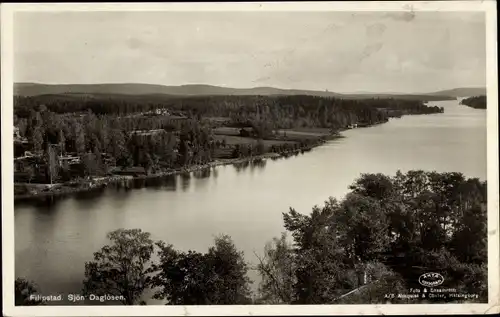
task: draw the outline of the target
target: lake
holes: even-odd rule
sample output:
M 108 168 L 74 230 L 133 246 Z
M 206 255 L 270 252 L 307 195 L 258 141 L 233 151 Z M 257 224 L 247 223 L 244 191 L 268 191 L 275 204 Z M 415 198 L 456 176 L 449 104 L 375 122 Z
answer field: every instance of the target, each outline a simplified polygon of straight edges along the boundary
M 394 175 L 397 170 L 406 171 L 414 169 L 433 170 L 441 172 L 462 172 L 468 177 L 486 178 L 486 111 L 462 106 L 455 100 L 429 103 L 445 108 L 445 112 L 441 114 L 406 116 L 378 126 L 343 131 L 344 138 L 331 141 L 307 153 L 285 159 L 268 160 L 263 164 L 244 167 L 220 166 L 208 171 L 176 176 L 166 180 L 163 185 L 127 191 L 110 188 L 99 194 L 86 194 L 81 197 L 65 198 L 50 206 L 15 205 L 15 275 L 35 281 L 43 295 L 80 293 L 84 276 L 84 262 L 92 259 L 92 254 L 106 244 L 106 233 L 119 228 L 138 228 L 151 233 L 153 239 L 160 239 L 182 250 L 206 251 L 213 243 L 213 238 L 219 234 L 229 234 L 250 263 L 257 263 L 254 252 L 261 253 L 266 243 L 283 231 L 282 213 L 292 207 L 303 213 L 309 213 L 314 205 L 320 205 L 330 196 L 340 198 L 348 192 L 348 186 L 362 173 L 377 172 Z

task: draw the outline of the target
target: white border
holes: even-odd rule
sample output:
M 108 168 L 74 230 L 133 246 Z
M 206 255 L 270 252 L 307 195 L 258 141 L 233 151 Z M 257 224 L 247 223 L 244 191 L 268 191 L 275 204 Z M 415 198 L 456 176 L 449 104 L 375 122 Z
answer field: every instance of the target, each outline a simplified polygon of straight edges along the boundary
M 499 312 L 500 293 L 499 288 L 499 242 L 498 133 L 497 48 L 497 23 L 495 1 L 443 1 L 421 2 L 398 1 L 388 2 L 345 2 L 217 3 L 175 3 L 51 4 L 1 4 L 1 26 L 2 142 L 2 190 L 3 298 L 4 316 L 87 316 L 91 315 L 110 316 L 132 316 L 189 315 L 300 315 L 407 314 L 493 314 Z M 489 300 L 488 304 L 447 304 L 423 305 L 416 304 L 368 305 L 278 305 L 222 306 L 105 306 L 60 306 L 14 307 L 14 238 L 13 191 L 13 148 L 12 144 L 13 92 L 13 12 L 18 11 L 300 11 L 440 11 L 486 11 L 487 59 L 487 96 L 488 100 L 487 121 L 488 217 L 488 254 Z

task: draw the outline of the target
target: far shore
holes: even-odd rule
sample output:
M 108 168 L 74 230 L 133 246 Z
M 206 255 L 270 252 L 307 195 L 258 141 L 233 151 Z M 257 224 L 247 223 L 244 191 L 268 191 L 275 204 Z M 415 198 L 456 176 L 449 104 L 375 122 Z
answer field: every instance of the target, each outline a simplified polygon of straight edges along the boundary
M 72 181 L 64 183 L 52 184 L 14 183 L 15 186 L 43 187 L 43 190 L 36 190 L 26 194 L 14 194 L 14 202 L 23 202 L 36 201 L 42 199 L 50 199 L 58 197 L 69 196 L 75 194 L 101 190 L 109 185 L 116 184 L 122 184 L 126 188 L 130 188 L 130 182 L 137 180 L 145 180 L 189 173 L 218 166 L 232 165 L 262 160 L 282 158 L 291 156 L 303 152 L 307 152 L 326 143 L 328 141 L 345 137 L 340 133 L 350 129 L 345 128 L 321 137 L 317 139 L 317 143 L 293 150 L 289 150 L 278 153 L 274 152 L 269 152 L 259 155 L 245 157 L 226 159 L 217 159 L 208 163 L 199 165 L 192 165 L 151 174 L 136 176 L 127 175 L 127 176 L 116 175 L 108 176 L 98 176 L 86 179 L 81 179 L 77 181 Z M 359 128 L 367 128 L 382 124 L 387 122 L 378 122 L 371 125 L 360 126 Z
M 315 144 L 310 146 L 293 150 L 284 151 L 279 153 L 270 152 L 259 155 L 228 159 L 217 159 L 205 164 L 188 166 L 152 174 L 137 176 L 121 176 L 117 175 L 96 177 L 76 182 L 71 182 L 55 184 L 38 184 L 14 183 L 14 186 L 21 186 L 25 185 L 32 186 L 45 186 L 47 190 L 33 192 L 28 194 L 14 195 L 14 201 L 16 202 L 36 200 L 46 198 L 51 198 L 71 195 L 78 193 L 94 191 L 102 189 L 112 184 L 125 183 L 136 180 L 142 180 L 158 178 L 175 175 L 185 174 L 218 166 L 231 165 L 270 159 L 288 157 L 303 152 L 309 151 L 316 147 L 320 146 L 330 140 L 344 137 L 340 134 L 333 134 L 319 141 Z M 76 187 L 72 187 L 73 183 Z

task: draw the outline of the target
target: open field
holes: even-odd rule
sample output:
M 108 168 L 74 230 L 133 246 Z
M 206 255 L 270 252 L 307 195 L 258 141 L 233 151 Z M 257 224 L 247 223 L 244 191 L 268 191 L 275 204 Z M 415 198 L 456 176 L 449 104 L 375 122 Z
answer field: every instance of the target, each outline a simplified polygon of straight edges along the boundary
M 240 128 L 226 127 L 218 127 L 214 129 L 213 130 L 214 134 L 217 135 L 240 136 Z
M 284 131 L 291 132 L 308 134 L 321 135 L 329 135 L 330 133 L 330 129 L 326 128 L 295 128 L 291 129 L 283 129 L 279 131 Z
M 257 143 L 257 140 L 252 138 L 247 137 L 243 137 L 231 135 L 215 135 L 215 139 L 220 141 L 225 140 L 227 145 L 246 144 L 250 144 Z M 269 147 L 273 145 L 289 144 L 293 144 L 298 142 L 291 141 L 279 140 L 261 140 L 264 142 L 265 146 Z
M 313 128 L 309 129 L 306 128 L 302 129 L 286 129 L 278 130 L 277 133 L 278 136 L 283 137 L 290 139 L 300 140 L 309 139 L 317 139 L 323 137 L 325 137 L 331 135 L 329 129 Z
M 330 135 L 330 130 L 326 128 L 295 128 L 293 129 L 285 129 L 277 130 L 277 135 L 282 136 L 288 136 L 296 138 L 305 138 L 303 139 L 317 138 Z M 240 128 L 226 127 L 219 127 L 213 130 L 215 135 L 240 136 Z
M 206 118 L 202 118 L 202 120 L 215 123 L 221 123 L 230 122 L 231 120 L 231 118 L 227 117 L 204 117 Z

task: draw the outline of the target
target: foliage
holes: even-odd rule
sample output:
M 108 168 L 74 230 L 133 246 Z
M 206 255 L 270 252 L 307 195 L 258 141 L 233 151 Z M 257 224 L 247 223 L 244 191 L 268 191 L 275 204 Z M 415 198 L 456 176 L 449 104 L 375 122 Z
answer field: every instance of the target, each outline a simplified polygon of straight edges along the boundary
M 113 244 L 105 246 L 98 252 L 94 253 L 94 260 L 85 263 L 85 276 L 83 292 L 85 296 L 90 294 L 101 295 L 111 294 L 124 297 L 123 304 L 130 305 L 136 304 L 144 291 L 150 284 L 150 276 L 148 275 L 149 263 L 153 250 L 153 242 L 150 238 L 150 234 L 137 229 L 118 229 L 108 234 L 108 238 Z
M 339 243 L 333 216 L 339 207 L 338 202 L 331 198 L 323 208 L 314 207 L 310 216 L 303 215 L 292 209 L 284 216 L 285 228 L 292 233 L 294 241 L 294 249 L 296 260 L 296 282 L 294 286 L 295 294 L 293 303 L 302 304 L 311 304 L 330 303 L 336 298 L 354 287 L 357 281 L 354 269 L 343 255 L 344 251 Z
M 248 270 L 243 258 L 243 254 L 237 250 L 229 236 L 221 236 L 215 239 L 215 246 L 211 247 L 206 254 L 192 251 L 184 252 L 176 251 L 172 245 L 167 245 L 162 242 L 157 244 L 160 249 L 159 254 L 160 262 L 154 265 L 152 271 L 157 272 L 153 279 L 153 286 L 160 288 L 153 297 L 157 299 L 166 299 L 168 304 L 175 305 L 212 305 L 235 304 L 250 304 L 249 280 L 246 275 Z
M 468 180 L 461 173 L 444 173 L 417 171 L 410 171 L 405 174 L 399 172 L 393 177 L 377 174 L 363 174 L 350 187 L 351 191 L 340 203 L 331 198 L 322 208 L 314 207 L 310 215 L 303 215 L 292 209 L 284 217 L 285 228 L 291 233 L 294 243 L 291 249 L 285 248 L 284 241 L 275 239 L 275 247 L 265 251 L 273 257 L 262 262 L 260 272 L 264 281 L 265 298 L 275 302 L 283 302 L 282 287 L 271 278 L 283 274 L 274 263 L 286 263 L 286 268 L 293 268 L 294 272 L 291 303 L 305 304 L 320 303 L 381 303 L 385 301 L 383 294 L 420 286 L 417 281 L 420 274 L 427 271 L 438 271 L 446 278 L 447 286 L 464 292 L 480 294 L 482 302 L 487 298 L 487 284 L 486 183 L 473 178 Z M 281 247 L 281 252 L 270 252 Z
M 294 302 L 294 284 L 296 283 L 295 274 L 295 261 L 292 247 L 287 240 L 286 232 L 279 238 L 274 238 L 272 242 L 267 244 L 265 248 L 265 254 L 264 258 L 259 258 L 259 263 L 257 268 L 262 278 L 259 289 L 261 303 L 274 304 L 284 304 Z
M 15 283 L 15 306 L 34 306 L 43 304 L 43 300 L 32 299 L 30 295 L 36 295 L 38 292 L 36 285 L 34 283 L 23 278 L 16 278 Z
M 486 96 L 482 95 L 484 96 L 475 96 L 463 99 L 464 100 L 461 100 L 460 104 L 468 106 L 473 108 L 480 109 L 486 109 L 487 107 L 487 100 Z
M 334 217 L 337 228 L 337 233 L 347 256 L 355 261 L 365 262 L 379 259 L 379 255 L 387 250 L 389 245 L 388 226 L 389 226 L 386 215 L 379 201 L 371 197 L 364 196 L 350 192 L 342 202 L 341 206 L 336 213 Z
M 385 297 L 386 294 L 405 294 L 408 290 L 401 276 L 390 269 L 380 262 L 371 262 L 366 264 L 366 270 L 367 274 L 370 278 L 370 282 L 358 288 L 352 292 L 338 298 L 335 302 L 337 304 L 357 304 L 361 303 L 366 304 L 384 304 L 387 300 Z M 402 303 L 400 300 L 396 303 Z

